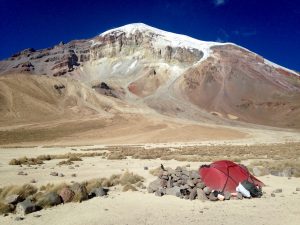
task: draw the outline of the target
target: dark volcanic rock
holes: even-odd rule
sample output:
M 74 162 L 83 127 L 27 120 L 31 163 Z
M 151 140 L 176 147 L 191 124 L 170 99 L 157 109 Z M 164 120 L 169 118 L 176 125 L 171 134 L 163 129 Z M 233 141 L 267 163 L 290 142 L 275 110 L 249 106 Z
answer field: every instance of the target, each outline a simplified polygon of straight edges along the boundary
M 31 213 L 40 210 L 38 209 L 41 209 L 30 200 L 28 199 L 24 201 L 17 204 L 16 208 L 16 212 L 23 215 Z

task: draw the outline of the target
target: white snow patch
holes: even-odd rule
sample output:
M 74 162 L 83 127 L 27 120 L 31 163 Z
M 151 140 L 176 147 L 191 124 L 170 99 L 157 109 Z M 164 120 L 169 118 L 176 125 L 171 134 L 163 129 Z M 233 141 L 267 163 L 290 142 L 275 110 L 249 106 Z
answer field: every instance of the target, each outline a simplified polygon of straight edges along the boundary
M 131 64 L 128 68 L 127 71 L 128 72 L 133 69 L 134 69 L 137 63 L 137 60 L 136 60 L 132 63 Z
M 299 74 L 292 70 L 286 68 L 270 61 L 266 59 L 264 59 L 264 63 L 269 65 L 270 66 L 275 68 L 279 68 L 287 71 L 295 75 L 300 77 L 300 74 Z
M 117 69 L 117 68 L 121 66 L 122 62 L 119 62 L 113 66 L 112 69 L 112 73 L 115 73 Z
M 100 34 L 100 36 L 108 35 L 108 34 L 112 35 L 124 33 L 127 37 L 133 34 L 137 31 L 139 31 L 147 35 L 148 34 L 154 37 L 152 43 L 154 47 L 159 48 L 163 48 L 167 46 L 174 47 L 180 47 L 185 48 L 190 50 L 197 49 L 204 52 L 204 56 L 201 61 L 207 58 L 210 54 L 210 47 L 217 45 L 225 45 L 229 43 L 208 42 L 195 39 L 188 36 L 165 31 L 152 27 L 142 23 L 132 23 L 134 24 L 129 24 L 121 27 L 112 29 Z

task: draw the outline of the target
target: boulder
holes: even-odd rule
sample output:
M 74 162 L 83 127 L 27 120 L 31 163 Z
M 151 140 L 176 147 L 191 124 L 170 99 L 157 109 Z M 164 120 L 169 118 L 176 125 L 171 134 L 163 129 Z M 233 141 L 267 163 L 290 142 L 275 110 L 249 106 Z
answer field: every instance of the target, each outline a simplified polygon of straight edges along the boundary
M 70 188 L 66 187 L 64 187 L 61 191 L 59 195 L 60 195 L 64 203 L 71 202 L 75 194 Z
M 163 187 L 167 187 L 168 182 L 169 181 L 165 179 L 161 179 L 160 182 L 160 186 Z
M 73 201 L 80 202 L 81 202 L 88 199 L 88 195 L 87 190 L 85 186 L 79 183 L 75 183 L 71 186 L 71 190 L 75 193 L 73 199 Z
M 37 205 L 43 208 L 48 207 L 54 206 L 63 203 L 63 201 L 61 197 L 62 196 L 60 196 L 55 192 L 51 192 L 49 193 L 48 193 L 39 198 L 38 203 L 37 201 Z
M 189 175 L 191 179 L 199 179 L 200 177 L 199 172 L 194 170 L 192 171 L 190 171 Z
M 150 183 L 147 189 L 149 193 L 152 193 L 156 191 L 160 186 L 160 179 L 159 178 Z
M 93 190 L 89 193 L 89 197 L 90 196 L 94 197 L 95 196 L 99 197 L 106 196 L 109 190 L 109 189 L 104 188 L 100 187 L 101 188 L 97 188 L 91 189 Z
M 170 188 L 167 188 L 166 191 L 166 195 L 172 195 L 178 197 L 182 196 L 181 195 L 181 189 L 178 187 L 174 187 Z
M 22 202 L 18 203 L 16 207 L 16 213 L 24 215 L 27 214 L 32 213 L 39 210 L 40 208 L 31 201 L 32 200 L 27 199 Z
M 15 205 L 20 202 L 24 200 L 20 195 L 10 195 L 6 197 L 4 202 L 6 203 L 4 204 L 11 204 Z
M 204 191 L 203 190 L 198 188 L 197 191 L 197 198 L 200 200 L 204 201 L 208 200 L 208 199 Z
M 269 170 L 266 168 L 262 166 L 257 166 L 253 167 L 253 172 L 254 176 L 262 176 L 267 175 L 269 174 Z

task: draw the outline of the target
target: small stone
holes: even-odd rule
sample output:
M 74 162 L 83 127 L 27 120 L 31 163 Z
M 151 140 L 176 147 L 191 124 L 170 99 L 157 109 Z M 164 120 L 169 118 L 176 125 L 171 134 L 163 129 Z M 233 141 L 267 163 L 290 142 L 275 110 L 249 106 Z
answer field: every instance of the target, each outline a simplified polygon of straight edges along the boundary
M 197 194 L 197 189 L 195 188 L 191 190 L 189 197 L 190 200 L 194 200 L 196 198 Z
M 160 186 L 163 187 L 167 187 L 168 182 L 169 181 L 165 179 L 161 179 L 160 182 Z
M 239 192 L 237 192 L 237 199 L 243 200 L 241 199 L 243 199 L 243 195 Z
M 273 193 L 271 193 L 271 197 L 275 197 L 276 195 Z
M 181 195 L 181 191 L 179 190 L 182 190 L 178 187 L 173 187 L 171 188 L 167 188 L 166 191 L 167 196 L 168 195 L 172 195 L 178 197 L 182 196 Z
M 203 188 L 203 190 L 207 196 L 208 195 L 211 193 L 211 190 L 212 192 L 211 188 L 207 187 Z
M 210 196 L 208 197 L 210 201 L 217 201 L 218 200 L 217 196 L 215 196 L 214 192 L 212 192 L 208 195 Z
M 75 174 L 71 174 L 71 177 L 75 177 L 78 176 L 74 173 Z
M 190 164 L 188 164 L 184 167 L 190 167 Z
M 155 195 L 160 197 L 166 194 L 166 192 L 164 188 L 160 187 L 157 191 L 156 189 Z
M 225 190 L 224 195 L 225 200 L 230 200 L 231 196 L 231 193 L 227 191 L 226 192 Z
M 298 187 L 297 186 L 296 191 L 300 191 L 300 188 Z
M 75 167 L 81 167 L 79 165 L 75 165 Z M 93 166 L 95 166 L 94 164 Z
M 204 201 L 208 200 L 208 199 L 204 191 L 203 190 L 198 188 L 197 191 L 197 198 L 200 200 Z
M 26 219 L 23 217 L 17 217 L 16 216 L 15 221 L 20 221 Z
M 72 166 L 67 167 L 70 169 L 76 169 Z
M 57 175 L 60 177 L 64 177 L 64 174 L 60 173 Z
M 38 211 L 39 207 L 37 207 L 34 203 L 30 202 L 32 201 L 28 199 L 24 201 L 17 204 L 16 208 L 16 212 L 23 215 L 28 214 L 33 212 Z
M 282 189 L 280 188 L 278 189 L 276 189 L 272 192 L 277 193 L 282 193 Z
M 23 175 L 24 176 L 29 175 L 23 171 L 20 171 L 20 173 L 19 171 L 17 175 Z
M 40 214 L 36 214 L 32 216 L 38 218 L 42 216 Z
M 205 187 L 205 184 L 202 182 L 200 182 L 196 184 L 196 187 L 202 189 L 206 188 Z
M 33 179 L 29 182 L 33 183 L 37 183 L 38 182 L 34 179 Z
M 148 167 L 146 166 L 144 166 L 144 170 L 148 170 Z
M 58 176 L 58 173 L 56 172 L 51 172 L 50 175 L 53 176 Z
M 175 185 L 173 185 L 174 183 L 171 177 L 169 177 L 169 180 L 167 182 L 167 188 L 171 188 Z
M 195 185 L 193 181 L 191 180 L 187 180 L 186 184 L 187 182 L 187 186 L 188 184 L 190 187 L 194 187 Z

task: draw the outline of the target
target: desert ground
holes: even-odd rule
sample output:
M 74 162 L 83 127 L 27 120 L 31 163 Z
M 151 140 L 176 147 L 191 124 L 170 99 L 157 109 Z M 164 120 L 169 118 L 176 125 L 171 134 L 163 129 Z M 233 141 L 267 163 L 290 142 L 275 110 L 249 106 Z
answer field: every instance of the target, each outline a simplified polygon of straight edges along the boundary
M 143 177 L 145 187 L 156 178 L 150 172 L 162 164 L 166 167 L 175 168 L 179 166 L 186 166 L 190 170 L 197 170 L 201 164 L 209 163 L 216 159 L 231 159 L 249 166 L 253 162 L 266 160 L 280 162 L 280 160 L 291 163 L 300 156 L 300 143 L 293 143 L 269 144 L 245 145 L 245 140 L 236 141 L 231 143 L 211 141 L 201 145 L 188 143 L 184 144 L 175 143 L 168 145 L 168 143 L 131 145 L 113 145 L 109 146 L 101 145 L 77 146 L 68 147 L 64 146 L 35 146 L 18 148 L 14 147 L 2 147 L 0 153 L 0 186 L 21 185 L 35 181 L 34 185 L 38 187 L 49 184 L 80 182 L 96 178 L 109 177 L 114 174 L 121 174 L 125 171 L 130 171 Z M 23 216 L 24 220 L 16 220 L 17 214 L 12 214 L 0 217 L 0 224 L 140 224 L 197 224 L 201 223 L 210 224 L 298 224 L 300 217 L 300 210 L 298 206 L 300 202 L 300 192 L 295 189 L 300 187 L 300 177 L 282 177 L 269 174 L 257 177 L 267 185 L 263 188 L 264 194 L 262 198 L 211 202 L 198 200 L 186 200 L 171 196 L 165 196 L 159 197 L 149 193 L 144 189 L 124 192 L 118 185 L 110 188 L 109 197 L 98 197 L 79 203 L 69 203 L 46 209 Z M 18 159 L 24 156 L 35 158 L 42 155 L 57 155 L 59 159 L 52 159 L 39 165 L 8 165 L 13 158 Z M 76 161 L 70 166 L 57 164 L 64 159 L 62 155 L 68 154 L 81 155 L 82 161 Z M 53 171 L 64 174 L 64 177 L 50 176 Z M 278 193 L 272 198 L 271 193 L 277 189 L 282 189 L 282 193 Z M 83 154 L 99 153 L 94 156 L 83 156 Z M 27 175 L 18 175 L 19 171 L 24 171 Z M 163 150 L 168 151 L 167 155 L 162 154 Z M 250 158 L 248 152 L 254 152 Z M 214 152 L 207 157 L 207 152 Z M 170 152 L 175 152 L 169 158 Z M 196 160 L 190 160 L 197 156 Z M 76 177 L 71 176 L 75 173 Z

